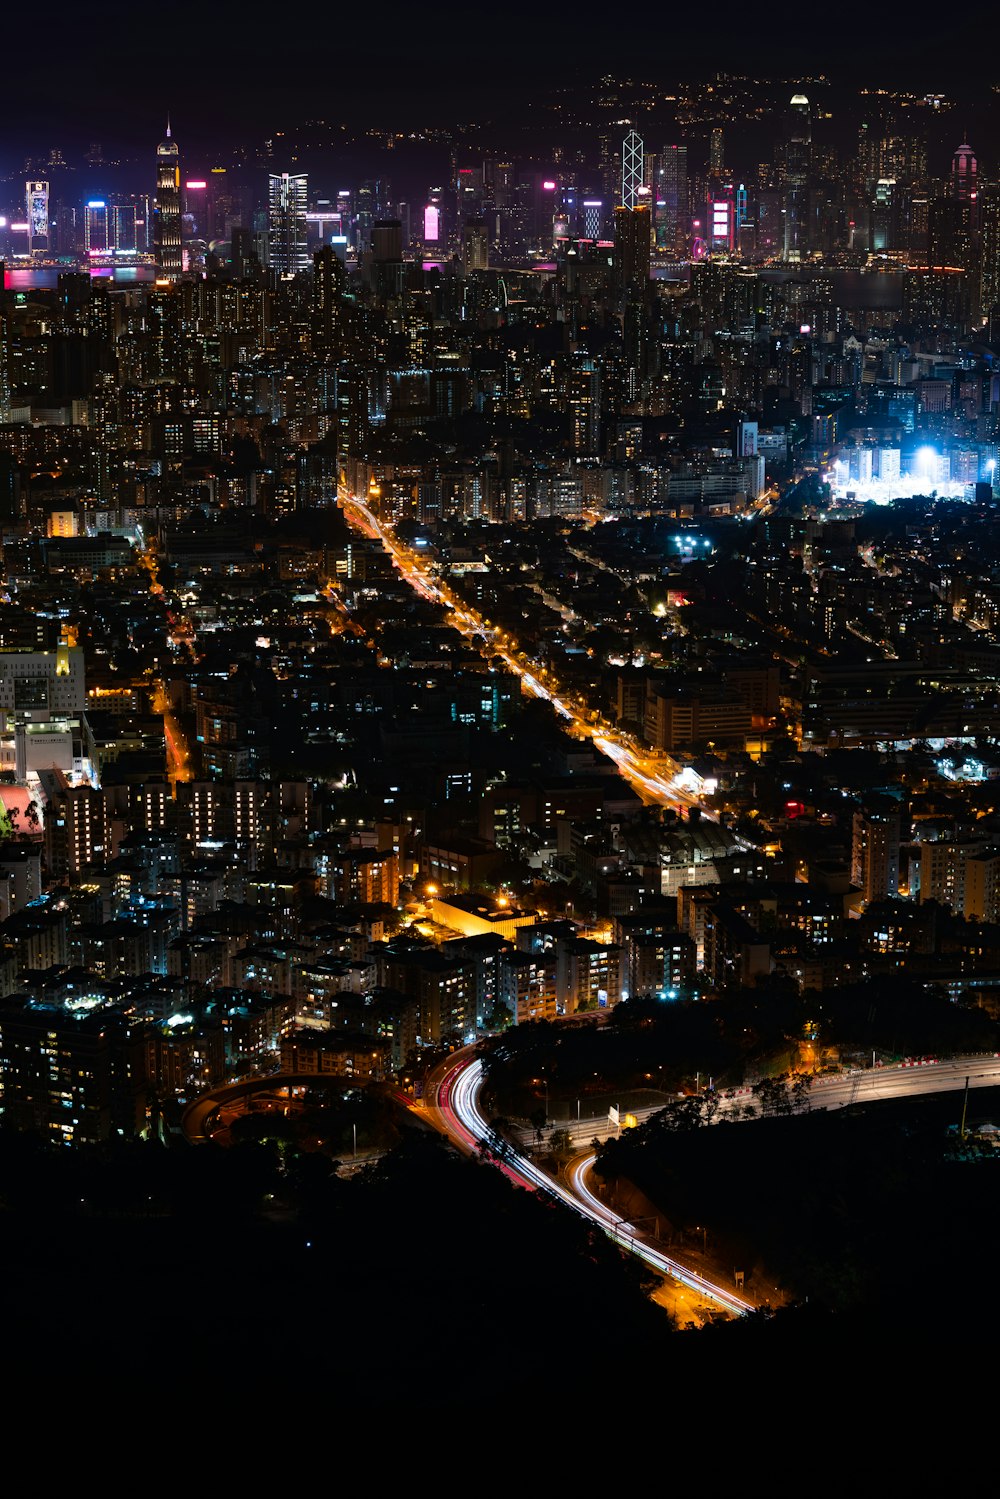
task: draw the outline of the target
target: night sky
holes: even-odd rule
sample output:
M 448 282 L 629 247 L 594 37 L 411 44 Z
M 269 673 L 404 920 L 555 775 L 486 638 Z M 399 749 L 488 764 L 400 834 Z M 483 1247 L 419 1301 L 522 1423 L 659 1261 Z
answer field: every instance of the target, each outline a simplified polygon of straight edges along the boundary
M 0 112 L 0 157 L 20 148 L 156 139 L 168 107 L 186 139 L 262 134 L 298 116 L 363 116 L 364 123 L 452 123 L 470 111 L 515 118 L 527 95 L 607 71 L 643 78 L 692 77 L 718 67 L 776 77 L 825 73 L 846 84 L 865 80 L 981 94 L 991 86 L 991 48 L 970 46 L 970 39 L 992 35 L 992 13 L 980 2 L 964 8 L 953 48 L 942 44 L 940 14 L 929 30 L 920 24 L 920 10 L 876 17 L 868 34 L 854 6 L 751 5 L 725 0 L 707 7 L 639 3 L 628 8 L 540 6 L 521 0 L 502 6 L 387 5 L 256 9 L 231 3 L 184 10 L 113 3 L 87 9 L 61 0 L 45 7 L 37 38 L 22 10 L 7 28 L 25 33 L 16 55 L 8 54 Z

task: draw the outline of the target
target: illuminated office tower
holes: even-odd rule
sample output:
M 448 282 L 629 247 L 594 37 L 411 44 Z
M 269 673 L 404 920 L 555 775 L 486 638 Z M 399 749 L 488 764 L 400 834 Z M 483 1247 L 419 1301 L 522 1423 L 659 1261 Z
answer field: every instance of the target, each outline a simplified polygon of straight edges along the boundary
M 790 101 L 784 168 L 784 211 L 785 215 L 783 257 L 787 261 L 800 262 L 808 252 L 807 236 L 808 216 L 808 186 L 811 152 L 811 130 L 809 101 L 805 95 L 796 93 Z
M 977 159 L 968 143 L 962 143 L 956 150 L 953 156 L 951 175 L 951 197 L 969 205 L 970 228 L 975 229 L 978 224 L 978 172 Z
M 622 143 L 620 192 L 619 205 L 630 210 L 637 206 L 639 189 L 643 184 L 644 156 L 643 140 L 633 128 L 626 136 Z
M 106 255 L 111 247 L 111 238 L 108 209 L 105 200 L 88 200 L 85 206 L 84 240 L 86 253 L 91 256 Z
M 25 202 L 28 231 L 28 253 L 32 254 L 37 252 L 46 253 L 50 247 L 49 186 L 48 181 L 29 180 L 26 184 Z
M 710 134 L 709 157 L 709 171 L 711 176 L 723 176 L 726 172 L 725 163 L 724 133 L 722 127 L 713 127 Z
M 179 279 L 183 270 L 179 153 L 168 123 L 165 140 L 157 146 L 157 172 L 155 202 L 153 218 L 153 244 L 156 263 L 162 277 L 173 282 Z
M 431 199 L 423 210 L 423 239 L 425 246 L 436 247 L 442 236 L 441 211 L 437 200 L 432 192 Z
M 357 191 L 355 205 L 355 240 L 358 257 L 362 256 L 372 249 L 373 230 L 378 200 L 377 185 L 366 181 Z
M 282 276 L 292 276 L 307 269 L 309 265 L 307 219 L 308 179 L 306 174 L 269 174 L 269 208 L 267 250 L 267 264 Z
M 204 241 L 208 240 L 207 217 L 208 179 L 192 179 L 184 183 L 184 203 L 185 211 L 182 217 L 182 227 L 185 240 L 196 238 Z
M 603 201 L 599 199 L 584 199 L 582 206 L 583 211 L 582 238 L 594 241 L 600 239 L 603 225 Z
M 489 263 L 489 238 L 486 220 L 481 217 L 472 217 L 466 220 L 463 233 L 463 265 L 466 272 L 487 270 Z
M 953 156 L 951 174 L 952 196 L 963 201 L 973 201 L 977 194 L 977 160 L 970 145 L 963 143 L 956 150 Z
M 119 254 L 134 254 L 138 247 L 137 234 L 137 215 L 134 203 L 118 203 L 111 209 L 113 244 L 115 252 Z
M 658 222 L 661 227 L 661 246 L 670 253 L 681 255 L 686 254 L 688 231 L 688 193 L 687 146 L 674 144 L 664 146 L 661 158 L 657 197 Z

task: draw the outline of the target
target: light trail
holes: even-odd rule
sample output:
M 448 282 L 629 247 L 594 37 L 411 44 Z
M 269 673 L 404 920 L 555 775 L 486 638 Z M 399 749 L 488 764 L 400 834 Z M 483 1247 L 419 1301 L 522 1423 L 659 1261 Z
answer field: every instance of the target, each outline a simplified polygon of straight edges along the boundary
M 699 798 L 662 775 L 645 755 L 631 748 L 605 723 L 594 724 L 570 706 L 560 689 L 547 687 L 541 679 L 536 666 L 524 664 L 510 651 L 493 640 L 489 646 L 489 654 L 500 658 L 521 681 L 523 688 L 531 695 L 547 701 L 580 738 L 590 738 L 596 748 L 614 761 L 623 777 L 646 800 L 659 805 L 678 804 L 701 807 Z M 454 625 L 466 636 L 495 634 L 468 606 L 454 598 L 447 589 L 430 583 L 425 572 L 396 540 L 390 529 L 382 524 L 364 502 L 353 496 L 341 495 L 345 515 L 365 534 L 378 539 L 389 553 L 402 577 L 426 600 L 450 607 Z M 703 808 L 705 818 L 716 820 L 713 813 Z
M 619 1246 L 642 1260 L 657 1272 L 671 1277 L 735 1315 L 741 1315 L 753 1310 L 752 1304 L 724 1288 L 706 1279 L 639 1238 L 636 1228 L 606 1207 L 585 1185 L 584 1177 L 595 1158 L 592 1154 L 575 1164 L 571 1172 L 572 1191 L 550 1177 L 511 1147 L 511 1154 L 503 1164 L 506 1174 L 523 1185 L 547 1193 L 598 1227 Z M 478 1106 L 478 1093 L 482 1083 L 482 1063 L 476 1060 L 462 1063 L 447 1074 L 439 1093 L 439 1106 L 449 1133 L 457 1137 L 467 1150 L 491 1138 L 491 1131 Z
M 586 1176 L 597 1157 L 592 1153 L 576 1160 L 569 1169 L 570 1191 L 510 1146 L 510 1153 L 498 1165 L 515 1184 L 545 1192 L 602 1229 L 614 1242 L 655 1269 L 681 1283 L 737 1316 L 753 1310 L 752 1304 L 702 1276 L 640 1239 L 636 1227 L 604 1204 L 587 1186 Z M 942 1060 L 933 1059 L 816 1080 L 813 1100 L 823 1109 L 961 1089 L 968 1078 L 970 1088 L 996 1086 L 1000 1076 L 997 1054 Z M 475 1153 L 481 1143 L 491 1140 L 492 1132 L 477 1103 L 482 1080 L 482 1063 L 476 1060 L 452 1067 L 440 1086 L 438 1106 L 446 1132 L 469 1153 Z M 720 1100 L 720 1116 L 740 1105 L 741 1093 Z M 752 1097 L 749 1088 L 740 1092 Z

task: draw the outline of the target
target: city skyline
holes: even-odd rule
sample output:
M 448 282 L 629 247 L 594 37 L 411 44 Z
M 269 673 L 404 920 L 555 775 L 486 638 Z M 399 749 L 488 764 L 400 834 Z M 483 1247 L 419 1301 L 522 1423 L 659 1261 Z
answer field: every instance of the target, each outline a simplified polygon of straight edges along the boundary
M 142 1318 L 146 1400 L 169 1356 L 199 1357 L 206 1284 L 224 1301 L 223 1360 L 277 1362 L 329 1390 L 329 1364 L 346 1365 L 353 1395 L 384 1407 L 445 1317 L 474 1392 L 520 1390 L 544 1355 L 546 1396 L 570 1377 L 670 1402 L 698 1370 L 815 1366 L 840 1380 L 838 1415 L 857 1402 L 843 1369 L 872 1341 L 894 1389 L 911 1334 L 952 1335 L 954 1308 L 926 1296 L 927 1259 L 950 1285 L 992 1244 L 1000 1094 L 1000 182 L 995 89 L 914 69 L 918 27 L 896 47 L 892 84 L 876 49 L 838 82 L 861 42 L 839 33 L 820 65 L 784 66 L 819 44 L 819 21 L 783 8 L 749 38 L 730 7 L 649 33 L 681 82 L 626 72 L 636 37 L 514 7 L 500 18 L 383 15 L 385 41 L 363 53 L 367 16 L 263 31 L 208 14 L 185 71 L 182 32 L 161 19 L 145 70 L 139 31 L 100 30 L 118 114 L 32 115 L 16 82 L 0 187 L 0 1215 L 21 1305 L 8 1332 L 16 1365 L 41 1341 L 50 1367 L 65 1345 L 94 1380 L 132 1355 L 123 1321 Z M 74 19 L 57 31 L 46 88 L 69 101 L 67 46 L 95 36 Z M 285 1287 L 310 1287 L 312 1315 L 284 1314 Z

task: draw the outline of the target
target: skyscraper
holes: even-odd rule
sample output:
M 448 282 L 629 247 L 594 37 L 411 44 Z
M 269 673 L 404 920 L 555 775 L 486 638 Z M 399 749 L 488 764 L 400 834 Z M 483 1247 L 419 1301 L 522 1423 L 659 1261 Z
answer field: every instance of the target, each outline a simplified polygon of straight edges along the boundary
M 590 455 L 599 452 L 601 396 L 600 366 L 593 357 L 577 354 L 570 365 L 566 387 L 566 405 L 571 425 L 571 442 L 574 453 Z
M 983 194 L 981 202 L 981 271 L 980 305 L 982 316 L 995 321 L 997 312 L 1000 307 L 1000 185 L 991 184 Z
M 632 209 L 620 207 L 615 210 L 615 260 L 616 278 L 622 290 L 643 297 L 648 293 L 651 261 L 651 213 L 648 200 Z
M 463 263 L 465 272 L 487 270 L 489 263 L 489 240 L 487 223 L 484 217 L 474 217 L 466 220 L 463 235 Z
M 807 254 L 808 184 L 811 150 L 811 130 L 809 101 L 805 95 L 796 93 L 790 100 L 784 170 L 784 210 L 785 216 L 783 258 L 788 261 L 800 261 Z
M 710 134 L 709 151 L 709 173 L 713 176 L 721 176 L 725 174 L 725 160 L 724 133 L 722 127 L 713 127 Z
M 309 262 L 307 229 L 308 179 L 306 174 L 269 174 L 269 207 L 267 264 L 282 276 L 292 276 L 307 269 Z
M 85 248 L 89 256 L 107 256 L 112 244 L 108 206 L 104 199 L 92 199 L 85 204 L 84 237 Z
M 975 199 L 977 187 L 977 160 L 970 145 L 964 143 L 959 145 L 953 155 L 951 175 L 952 196 L 964 201 Z
M 977 159 L 968 143 L 962 143 L 956 150 L 953 156 L 951 175 L 951 196 L 956 199 L 969 205 L 970 228 L 975 229 L 978 225 L 978 172 Z
M 637 206 L 639 188 L 643 185 L 644 159 L 643 140 L 635 130 L 631 129 L 622 142 L 620 206 L 631 210 Z
M 603 203 L 601 199 L 592 198 L 583 200 L 582 209 L 582 234 L 583 238 L 595 241 L 601 237 L 603 222 Z
M 311 318 L 314 355 L 335 363 L 342 354 L 343 320 L 343 308 L 342 301 L 345 278 L 343 265 L 331 246 L 324 246 L 313 255 L 313 280 Z
M 157 146 L 157 172 L 153 232 L 154 255 L 161 276 L 168 281 L 178 281 L 183 271 L 182 248 L 179 153 L 176 142 L 172 138 L 168 120 L 165 140 Z
M 687 248 L 688 222 L 688 196 L 687 145 L 665 145 L 662 153 L 657 208 L 662 228 L 661 244 L 668 252 L 679 255 L 685 254 Z
M 901 831 L 901 819 L 899 811 L 863 808 L 854 812 L 852 834 L 852 883 L 861 890 L 865 903 L 897 896 L 899 891 L 899 866 Z
M 8 360 L 8 350 L 7 323 L 2 311 L 0 311 L 0 423 L 6 422 L 9 418 L 10 408 L 10 390 Z M 4 282 L 4 264 L 0 260 L 0 287 Z

